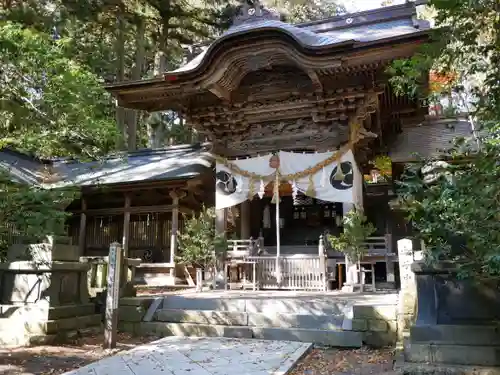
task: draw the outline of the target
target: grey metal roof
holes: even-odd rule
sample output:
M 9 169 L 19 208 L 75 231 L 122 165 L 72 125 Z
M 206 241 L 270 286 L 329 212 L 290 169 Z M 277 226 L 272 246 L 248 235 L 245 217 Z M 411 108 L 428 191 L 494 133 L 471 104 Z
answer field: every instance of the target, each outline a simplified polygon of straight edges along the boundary
M 390 149 L 389 155 L 393 162 L 402 162 L 413 161 L 417 159 L 416 155 L 423 157 L 437 157 L 442 156 L 445 152 L 453 147 L 453 141 L 458 138 L 472 138 L 472 129 L 470 123 L 464 119 L 453 119 L 451 120 L 442 120 L 425 122 L 418 126 L 409 127 L 405 127 Z
M 186 145 L 170 147 L 160 150 L 144 150 L 132 153 L 107 158 L 102 161 L 84 163 L 72 162 L 74 163 L 60 162 L 55 164 L 55 168 L 61 177 L 61 181 L 51 186 L 56 187 L 64 185 L 71 185 L 84 186 L 118 184 L 145 181 L 152 181 L 194 178 L 211 166 L 211 156 L 205 147 Z
M 107 157 L 101 161 L 83 162 L 64 160 L 56 160 L 52 162 L 53 179 L 58 182 L 44 183 L 40 185 L 49 188 L 54 188 L 68 186 L 82 186 L 105 185 L 146 181 L 153 181 L 183 179 L 190 179 L 202 173 L 212 166 L 212 157 L 205 146 L 198 145 L 184 145 L 155 150 L 144 150 Z M 33 184 L 38 183 L 43 179 L 39 169 L 43 164 L 26 161 L 20 156 L 14 162 L 8 152 L 0 152 L 0 167 L 12 165 L 16 168 L 7 168 L 16 181 Z
M 21 153 L 11 150 L 5 149 L 0 151 L 0 169 L 6 172 L 11 176 L 12 180 L 18 183 L 23 183 L 33 185 L 39 184 L 43 178 L 43 169 L 44 165 L 41 161 Z

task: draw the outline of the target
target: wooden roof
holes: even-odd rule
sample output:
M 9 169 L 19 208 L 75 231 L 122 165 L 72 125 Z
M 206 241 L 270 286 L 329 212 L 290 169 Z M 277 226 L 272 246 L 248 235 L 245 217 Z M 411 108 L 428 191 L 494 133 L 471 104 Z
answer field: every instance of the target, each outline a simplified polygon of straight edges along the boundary
M 419 157 L 428 158 L 438 158 L 445 155 L 445 153 L 454 147 L 454 140 L 462 138 L 471 140 L 473 136 L 472 127 L 468 120 L 463 118 L 456 119 L 430 119 L 422 122 L 414 126 L 405 126 L 394 142 L 389 153 L 390 158 L 394 162 L 403 162 L 416 161 Z
M 387 86 L 386 68 L 394 59 L 410 57 L 427 37 L 429 24 L 416 20 L 416 10 L 413 2 L 401 5 L 336 17 L 317 22 L 295 25 L 282 22 L 275 13 L 261 8 L 245 9 L 232 27 L 191 61 L 178 69 L 164 73 L 161 77 L 135 82 L 123 82 L 107 86 L 123 107 L 151 111 L 174 110 L 184 117 L 188 125 L 194 127 L 214 144 L 214 153 L 230 156 L 241 156 L 276 150 L 324 151 L 334 149 L 347 141 L 352 123 L 357 122 L 379 137 L 382 145 L 385 132 L 389 131 L 394 113 L 411 113 L 419 110 L 419 104 L 406 98 L 396 98 Z
M 282 22 L 273 12 L 257 11 L 251 15 L 241 15 L 230 29 L 190 62 L 176 70 L 167 72 L 162 76 L 147 80 L 122 82 L 106 86 L 123 107 L 154 111 L 170 109 L 181 111 L 189 110 L 193 104 L 188 98 L 204 93 L 210 93 L 223 102 L 231 102 L 234 94 L 243 78 L 250 73 L 282 66 L 295 66 L 306 72 L 312 82 L 320 86 L 321 76 L 351 73 L 357 71 L 365 71 L 395 59 L 410 56 L 416 48 L 416 44 L 427 36 L 429 25 L 416 19 L 415 5 L 411 3 L 335 17 L 317 22 L 293 25 Z

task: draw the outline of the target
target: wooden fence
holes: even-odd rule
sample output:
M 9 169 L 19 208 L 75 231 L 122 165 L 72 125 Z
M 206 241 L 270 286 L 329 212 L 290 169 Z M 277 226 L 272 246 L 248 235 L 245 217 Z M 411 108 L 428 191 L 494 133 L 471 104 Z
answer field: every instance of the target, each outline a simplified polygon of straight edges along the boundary
M 248 260 L 257 262 L 257 274 L 259 287 L 266 289 L 273 289 L 308 290 L 317 290 L 322 291 L 326 290 L 327 277 L 326 260 L 325 256 L 301 255 L 291 255 L 278 257 L 268 256 L 258 256 L 248 257 Z M 277 266 L 279 266 L 281 275 L 281 282 L 278 282 L 278 277 Z
M 143 262 L 150 263 L 170 262 L 170 245 L 172 225 L 170 214 L 165 213 L 153 214 L 131 215 L 129 227 L 128 255 L 133 258 L 141 258 Z M 123 238 L 123 215 L 112 215 L 108 217 L 91 216 L 87 218 L 85 241 L 85 256 L 105 256 L 109 250 L 109 244 L 113 242 L 121 242 Z M 79 221 L 75 219 L 70 223 L 70 235 L 75 244 L 79 244 Z M 183 221 L 181 217 L 179 220 L 179 231 L 183 230 Z
M 108 256 L 96 256 L 92 257 L 81 257 L 79 261 L 91 264 L 88 273 L 87 280 L 87 284 L 90 296 L 94 297 L 95 296 L 106 289 L 107 285 L 108 267 Z M 121 273 L 121 289 L 126 293 L 127 286 L 134 282 L 136 267 L 140 265 L 141 261 L 140 259 L 136 259 L 126 258 L 124 261 L 123 269 Z

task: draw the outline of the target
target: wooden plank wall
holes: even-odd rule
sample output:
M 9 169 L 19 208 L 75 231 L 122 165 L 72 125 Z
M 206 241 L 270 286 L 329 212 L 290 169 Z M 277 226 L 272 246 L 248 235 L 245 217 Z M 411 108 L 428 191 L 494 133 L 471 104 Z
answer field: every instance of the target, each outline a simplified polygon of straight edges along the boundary
M 145 262 L 169 262 L 170 243 L 171 235 L 171 213 L 131 215 L 129 237 L 129 257 L 134 258 L 140 258 Z M 85 256 L 104 256 L 108 254 L 110 244 L 115 241 L 121 243 L 123 239 L 123 215 L 105 217 L 91 216 L 87 218 Z M 79 239 L 79 221 L 76 217 L 70 222 L 69 229 L 73 243 L 78 243 Z M 182 230 L 183 226 L 182 217 L 179 220 L 179 229 Z

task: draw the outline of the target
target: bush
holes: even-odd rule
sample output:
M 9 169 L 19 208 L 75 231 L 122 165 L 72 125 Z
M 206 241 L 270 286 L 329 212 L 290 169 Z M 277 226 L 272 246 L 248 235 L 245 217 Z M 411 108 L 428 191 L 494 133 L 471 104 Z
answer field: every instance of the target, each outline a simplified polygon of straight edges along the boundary
M 343 217 L 343 232 L 338 237 L 330 235 L 328 235 L 328 240 L 334 249 L 343 253 L 353 262 L 358 263 L 366 252 L 366 239 L 375 232 L 375 229 L 371 223 L 367 222 L 366 216 L 360 211 L 356 210 L 351 210 Z
M 180 252 L 178 259 L 181 262 L 197 268 L 207 268 L 215 266 L 217 258 L 220 254 L 224 253 L 227 248 L 227 242 L 222 234 L 216 234 L 215 225 L 215 208 L 203 208 L 198 214 L 191 217 L 186 217 L 183 230 L 178 236 L 178 240 Z

